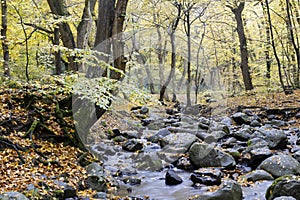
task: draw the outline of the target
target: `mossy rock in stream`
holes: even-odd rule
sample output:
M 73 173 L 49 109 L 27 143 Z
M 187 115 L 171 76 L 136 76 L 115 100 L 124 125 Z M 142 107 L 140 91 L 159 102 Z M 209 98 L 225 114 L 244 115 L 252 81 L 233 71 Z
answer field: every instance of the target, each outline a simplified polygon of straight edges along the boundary
M 266 195 L 266 199 L 268 200 L 272 200 L 277 197 L 284 196 L 291 196 L 297 199 L 300 199 L 300 176 L 297 176 L 287 175 L 285 176 L 284 176 L 277 178 L 267 190 Z

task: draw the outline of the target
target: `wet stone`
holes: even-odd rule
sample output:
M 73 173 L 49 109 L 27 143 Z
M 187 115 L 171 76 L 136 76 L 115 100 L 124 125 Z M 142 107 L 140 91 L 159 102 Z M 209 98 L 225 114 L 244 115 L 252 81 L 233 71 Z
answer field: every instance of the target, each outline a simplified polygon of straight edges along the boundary
M 168 170 L 170 171 L 167 171 L 165 178 L 165 184 L 168 185 L 177 185 L 182 183 L 183 182 L 182 178 L 178 175 L 172 170 Z
M 219 185 L 221 184 L 222 172 L 217 168 L 202 168 L 198 170 L 196 170 L 191 174 L 190 178 L 194 185 L 198 184 L 196 183 L 203 184 L 209 186 L 215 185 Z
M 245 124 L 249 124 L 251 123 L 251 119 L 247 114 L 240 112 L 234 114 L 230 117 L 239 125 Z
M 274 176 L 272 177 L 278 177 L 286 175 L 292 175 L 290 174 L 299 175 L 300 173 L 300 164 L 297 160 L 292 157 L 288 155 L 282 155 L 284 154 L 280 155 L 275 155 L 270 157 L 265 160 L 259 165 L 258 169 L 262 169 L 268 172 Z
M 132 177 L 127 177 L 123 179 L 123 182 L 126 184 L 134 185 L 138 185 L 141 184 L 141 179 L 140 178 Z
M 143 143 L 140 142 L 134 139 L 131 139 L 129 140 L 122 145 L 122 149 L 126 151 L 133 152 L 140 150 L 142 150 L 144 146 Z

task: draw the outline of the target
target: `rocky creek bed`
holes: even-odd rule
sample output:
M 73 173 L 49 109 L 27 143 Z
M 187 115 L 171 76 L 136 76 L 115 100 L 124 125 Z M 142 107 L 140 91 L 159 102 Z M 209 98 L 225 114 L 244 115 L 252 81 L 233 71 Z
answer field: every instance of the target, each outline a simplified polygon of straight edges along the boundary
M 299 118 L 299 113 L 295 112 L 286 117 L 287 112 L 275 112 L 250 109 L 240 109 L 229 116 L 213 118 L 190 114 L 199 106 L 183 112 L 176 107 L 167 109 L 154 109 L 144 106 L 131 109 L 130 117 L 120 118 L 120 123 L 134 124 L 135 129 L 123 129 L 116 127 L 105 132 L 94 129 L 97 139 L 90 145 L 90 149 L 104 164 L 100 169 L 98 177 L 104 176 L 108 170 L 118 191 L 113 194 L 125 199 L 129 197 L 133 199 L 166 199 L 170 200 L 191 199 L 226 199 L 230 200 L 249 199 L 300 199 L 300 158 L 299 137 L 300 131 L 296 124 L 296 119 Z M 109 195 L 104 192 L 102 198 L 109 199 Z M 95 184 L 100 192 L 103 188 Z
M 210 117 L 201 113 L 201 106 L 195 106 L 187 110 L 182 110 L 178 104 L 173 107 L 166 108 L 161 106 L 146 107 L 148 106 L 133 107 L 130 112 L 122 110 L 109 112 L 111 117 L 107 117 L 98 121 L 87 138 L 89 150 L 102 162 L 94 162 L 86 166 L 86 175 L 84 187 L 98 192 L 91 197 L 77 197 L 77 191 L 83 186 L 71 187 L 61 180 L 54 183 L 64 188 L 58 199 L 129 199 L 142 200 L 146 199 L 169 200 L 195 199 L 202 200 L 236 200 L 243 199 L 250 200 L 293 199 L 300 200 L 300 135 L 299 124 L 300 112 L 296 109 L 268 109 L 256 107 L 240 107 L 226 116 Z M 0 195 L 0 199 L 27 199 L 23 194 L 16 192 L 8 192 Z M 34 185 L 31 185 L 34 191 Z

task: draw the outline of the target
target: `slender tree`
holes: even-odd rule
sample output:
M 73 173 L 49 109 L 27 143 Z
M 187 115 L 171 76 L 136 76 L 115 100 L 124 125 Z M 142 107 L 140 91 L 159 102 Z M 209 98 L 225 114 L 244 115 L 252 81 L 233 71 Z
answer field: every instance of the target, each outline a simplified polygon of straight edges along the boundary
M 1 26 L 2 24 L 1 31 L 1 38 L 2 44 L 3 58 L 4 62 L 3 63 L 4 76 L 6 77 L 10 77 L 10 73 L 9 62 L 10 58 L 9 53 L 9 49 L 7 37 L 7 1 L 5 0 L 1 0 L 1 5 L 2 21 Z
M 242 13 L 244 9 L 245 5 L 245 1 L 239 1 L 238 5 L 234 6 L 228 4 L 227 7 L 229 7 L 234 14 L 236 20 L 237 26 L 237 30 L 239 38 L 240 46 L 241 66 L 242 73 L 244 84 L 246 90 L 252 90 L 253 88 L 253 86 L 250 73 L 248 61 L 248 57 L 247 40 L 245 35 L 245 31 L 242 17 Z
M 171 45 L 172 49 L 171 56 L 171 70 L 167 79 L 161 88 L 160 93 L 159 101 L 163 102 L 164 95 L 167 88 L 172 78 L 174 78 L 175 73 L 176 59 L 176 45 L 175 41 L 176 37 L 175 36 L 175 32 L 178 26 L 180 20 L 182 8 L 182 4 L 176 2 L 172 4 L 176 7 L 177 11 L 177 15 L 176 17 L 172 22 L 169 28 L 168 29 L 168 33 L 170 37 Z

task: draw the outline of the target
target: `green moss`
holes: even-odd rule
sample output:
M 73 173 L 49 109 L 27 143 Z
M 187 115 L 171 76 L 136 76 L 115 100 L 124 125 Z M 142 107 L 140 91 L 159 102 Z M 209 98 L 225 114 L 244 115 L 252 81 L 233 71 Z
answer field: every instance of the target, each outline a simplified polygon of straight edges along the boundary
M 284 181 L 284 180 L 292 178 L 292 176 L 290 175 L 284 175 L 286 176 L 282 176 L 274 180 L 270 187 L 267 189 L 265 197 L 266 197 L 266 200 L 267 200 L 271 199 L 273 192 L 273 191 L 275 187 L 278 183 L 279 182 Z

